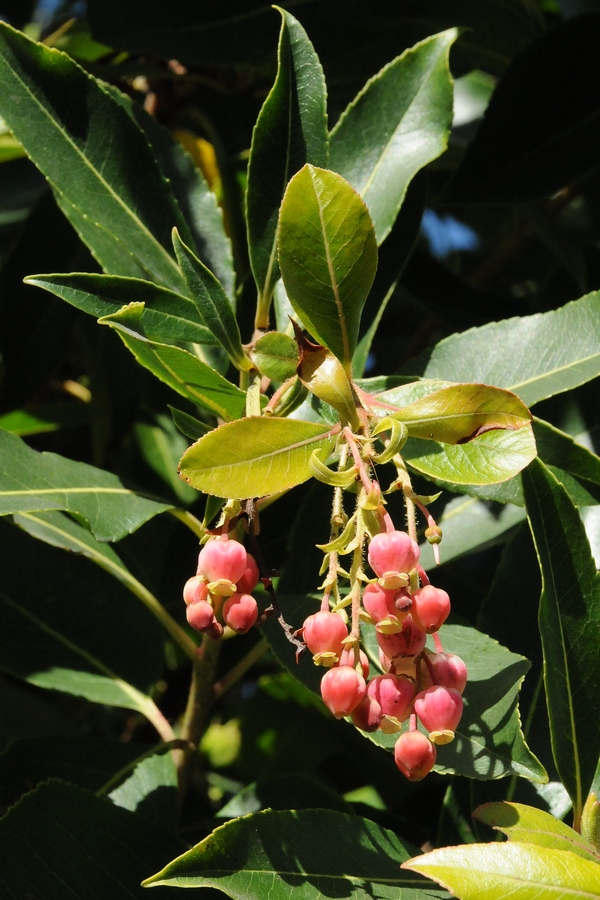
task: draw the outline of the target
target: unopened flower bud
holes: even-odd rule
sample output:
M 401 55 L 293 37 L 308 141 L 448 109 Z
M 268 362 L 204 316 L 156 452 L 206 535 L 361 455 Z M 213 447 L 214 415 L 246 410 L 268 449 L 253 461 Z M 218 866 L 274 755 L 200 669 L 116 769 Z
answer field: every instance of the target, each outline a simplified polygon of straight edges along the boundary
M 364 679 L 352 666 L 338 666 L 327 671 L 321 681 L 321 693 L 323 701 L 336 718 L 342 718 L 351 714 L 366 694 L 366 684 Z
M 439 685 L 435 685 L 419 693 L 416 697 L 414 703 L 414 709 L 418 717 L 429 733 L 430 740 L 436 744 L 445 744 L 451 742 L 454 738 L 456 728 L 460 720 L 463 709 L 463 703 L 461 695 L 457 690 Z
M 430 772 L 436 762 L 436 748 L 421 731 L 409 731 L 400 735 L 395 745 L 394 756 L 396 764 L 402 773 L 411 781 L 420 781 Z
M 408 583 L 407 574 L 413 570 L 419 558 L 420 552 L 417 544 L 405 532 L 393 531 L 375 535 L 369 544 L 368 557 L 369 563 L 379 579 L 381 585 L 384 589 L 397 590 Z
M 465 663 L 458 655 L 449 653 L 428 653 L 428 665 L 435 683 L 447 688 L 452 688 L 457 690 L 462 694 L 465 688 L 467 681 L 467 668 Z
M 305 621 L 303 627 L 303 635 L 305 643 L 312 654 L 315 664 L 330 667 L 337 664 L 343 649 L 343 642 L 348 636 L 348 628 L 339 614 L 328 611 L 320 611 L 308 617 Z
M 429 634 L 437 632 L 448 616 L 451 608 L 450 599 L 447 592 L 430 584 L 416 590 L 413 594 L 411 612 L 416 622 Z
M 259 570 L 256 562 L 254 558 L 251 554 L 247 553 L 246 568 L 241 578 L 237 580 L 236 584 L 237 592 L 244 594 L 251 594 L 258 584 L 259 578 Z
M 258 615 L 258 608 L 256 600 L 249 594 L 234 593 L 226 602 L 223 607 L 223 618 L 227 625 L 238 634 L 245 634 L 256 623 Z
M 187 607 L 186 614 L 187 620 L 191 627 L 200 632 L 208 631 L 216 621 L 213 608 L 209 602 L 204 600 L 200 600 L 191 604 Z
M 247 566 L 247 553 L 242 544 L 235 540 L 228 540 L 221 538 L 213 538 L 206 543 L 200 552 L 198 562 L 198 574 L 203 575 L 208 582 L 230 582 L 234 585 L 243 577 Z
M 368 733 L 372 733 L 378 729 L 381 721 L 381 709 L 378 702 L 371 696 L 365 695 L 358 705 L 352 712 L 351 717 L 353 724 L 358 728 Z
M 401 727 L 401 723 L 407 719 L 412 711 L 412 706 L 415 694 L 414 682 L 405 676 L 400 676 L 391 673 L 377 676 L 371 680 L 367 686 L 367 695 L 376 700 L 381 708 L 381 718 L 380 729 L 385 733 L 393 733 L 399 731 Z
M 186 583 L 183 590 L 183 597 L 186 604 L 188 606 L 199 601 L 207 600 L 208 596 L 208 587 L 206 582 L 201 576 L 197 575 L 189 579 Z

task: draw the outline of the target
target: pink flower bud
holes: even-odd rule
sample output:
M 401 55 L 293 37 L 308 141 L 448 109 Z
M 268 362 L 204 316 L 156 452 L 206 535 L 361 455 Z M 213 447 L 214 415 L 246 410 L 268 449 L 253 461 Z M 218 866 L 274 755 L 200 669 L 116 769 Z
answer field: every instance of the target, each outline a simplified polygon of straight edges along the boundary
M 402 773 L 411 781 L 420 781 L 430 772 L 436 762 L 436 748 L 421 731 L 409 731 L 400 735 L 395 745 L 394 756 L 396 764 Z
M 215 538 L 208 541 L 200 552 L 198 562 L 198 574 L 203 575 L 209 583 L 221 581 L 230 582 L 235 586 L 238 580 L 242 578 L 246 570 L 247 564 L 247 553 L 242 544 L 235 540 L 227 540 L 220 538 Z
M 247 559 L 246 568 L 243 575 L 236 583 L 237 592 L 245 594 L 251 594 L 258 584 L 259 578 L 259 570 L 256 562 L 254 558 L 251 554 L 247 553 Z
M 208 587 L 206 582 L 201 576 L 197 575 L 189 579 L 186 583 L 183 590 L 183 597 L 186 604 L 188 606 L 199 601 L 207 600 L 208 596 Z
M 303 627 L 303 635 L 305 643 L 312 654 L 315 664 L 330 667 L 337 664 L 342 652 L 344 639 L 348 637 L 348 629 L 341 616 L 336 613 L 325 611 L 320 611 L 308 617 L 305 621 Z
M 256 623 L 258 616 L 258 608 L 256 600 L 249 594 L 234 593 L 224 604 L 223 609 L 223 618 L 227 625 L 233 629 L 237 634 L 245 634 Z
M 412 616 L 408 614 L 405 619 L 402 627 L 402 631 L 392 634 L 377 633 L 376 635 L 379 646 L 387 658 L 391 660 L 394 666 L 398 667 L 401 660 L 406 659 L 409 666 L 412 665 L 413 658 L 419 655 L 425 647 L 426 637 L 425 632 L 413 622 Z
M 396 591 L 386 590 L 377 584 L 368 584 L 364 591 L 362 601 L 364 608 L 375 623 L 377 630 L 383 633 L 394 633 L 402 630 L 402 622 L 408 611 L 400 613 L 395 604 Z
M 437 632 L 448 616 L 450 611 L 450 598 L 445 591 L 432 585 L 427 585 L 414 592 L 412 596 L 413 601 L 411 612 L 415 619 L 428 634 Z
M 418 546 L 405 532 L 395 531 L 387 533 L 381 533 L 374 536 L 370 543 L 368 553 L 368 560 L 373 570 L 379 578 L 381 586 L 385 589 L 396 590 L 408 584 L 407 574 L 413 570 L 419 558 L 420 552 Z
M 430 740 L 436 744 L 445 744 L 452 741 L 463 710 L 463 703 L 461 695 L 456 689 L 435 685 L 419 693 L 416 697 L 414 703 L 414 709 L 418 717 L 429 733 Z
M 367 687 L 367 695 L 377 701 L 381 709 L 382 720 L 379 728 L 385 733 L 393 733 L 400 730 L 401 723 L 407 719 L 412 711 L 412 706 L 415 694 L 414 682 L 405 676 L 399 676 L 391 673 L 377 676 L 370 681 Z
M 321 681 L 321 693 L 323 701 L 336 718 L 342 718 L 351 714 L 366 694 L 366 684 L 363 677 L 353 668 L 349 666 L 338 666 L 327 671 Z
M 371 696 L 365 695 L 358 705 L 352 712 L 351 717 L 353 724 L 358 728 L 368 733 L 372 733 L 378 729 L 381 719 L 381 709 L 378 702 Z
M 339 658 L 339 665 L 342 666 L 348 665 L 354 667 L 354 661 L 355 657 L 354 650 L 351 646 L 349 649 L 343 649 Z M 367 679 L 369 674 L 370 666 L 368 658 L 365 652 L 361 649 L 359 652 L 359 661 L 361 666 L 363 677 Z
M 462 695 L 467 682 L 467 668 L 465 663 L 458 655 L 449 653 L 428 653 L 428 661 L 434 682 L 447 688 L 452 688 L 459 691 Z
M 216 621 L 213 608 L 209 602 L 204 600 L 200 600 L 193 603 L 187 607 L 186 614 L 187 620 L 191 627 L 200 632 L 208 631 Z

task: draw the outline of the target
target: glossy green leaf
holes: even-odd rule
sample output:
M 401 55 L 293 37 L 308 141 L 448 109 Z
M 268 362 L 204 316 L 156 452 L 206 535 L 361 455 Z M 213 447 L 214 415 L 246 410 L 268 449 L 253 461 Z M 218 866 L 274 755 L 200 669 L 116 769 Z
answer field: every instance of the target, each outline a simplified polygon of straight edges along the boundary
M 512 841 L 572 852 L 581 857 L 596 863 L 600 862 L 600 857 L 593 847 L 579 834 L 567 825 L 544 811 L 521 803 L 495 802 L 478 807 L 472 815 L 479 820 L 502 832 Z
M 207 327 L 201 323 L 193 301 L 188 298 L 153 283 L 139 279 L 115 276 L 79 273 L 30 276 L 25 283 L 36 285 L 49 291 L 79 309 L 98 318 L 113 314 L 131 302 L 143 302 L 142 326 L 146 334 L 156 340 L 193 342 L 217 345 L 218 341 Z
M 183 851 L 184 845 L 171 835 L 137 815 L 112 804 L 79 787 L 54 780 L 41 785 L 28 794 L 0 820 L 0 837 L 4 850 L 4 857 L 0 878 L 0 892 L 7 898 L 25 898 L 24 890 L 32 897 L 42 897 L 46 900 L 64 900 L 69 896 L 84 900 L 96 900 L 100 897 L 115 900 L 143 900 L 148 895 L 140 885 L 141 880 L 157 866 Z
M 220 282 L 182 241 L 177 230 L 174 230 L 173 237 L 174 248 L 190 294 L 195 303 L 201 320 L 224 348 L 232 361 L 239 369 L 246 370 L 252 367 L 243 350 L 239 328 L 230 302 Z
M 0 595 L 0 669 L 38 686 L 85 697 L 94 702 L 137 710 L 153 721 L 156 710 L 149 694 L 161 672 L 163 637 L 160 625 L 125 588 L 81 556 L 69 555 L 34 539 L 4 521 L 0 525 L 4 550 Z M 85 589 L 82 603 L 82 584 Z
M 279 273 L 276 238 L 279 210 L 288 181 L 306 162 L 326 168 L 328 159 L 328 143 L 326 109 L 326 89 L 322 68 L 312 45 L 300 23 L 288 12 L 280 8 L 282 19 L 278 53 L 278 68 L 276 80 L 261 110 L 254 129 L 249 162 L 246 208 L 251 266 L 262 302 L 267 305 Z
M 115 475 L 80 462 L 76 462 L 48 452 L 40 453 L 30 448 L 15 435 L 0 430 L 0 456 L 2 464 L 0 472 L 0 514 L 46 510 L 64 510 L 86 522 L 93 534 L 101 541 L 118 540 L 135 530 L 155 515 L 171 508 L 168 504 L 144 498 L 125 488 Z
M 531 426 L 526 426 L 515 431 L 501 430 L 487 431 L 465 444 L 441 444 L 416 438 L 409 438 L 402 451 L 402 455 L 411 468 L 426 476 L 458 485 L 481 484 L 493 484 L 505 481 L 522 471 L 536 456 L 536 445 Z
M 567 851 L 550 849 L 529 844 L 493 843 L 467 845 L 434 850 L 405 864 L 404 868 L 423 874 L 447 888 L 460 900 L 501 900 L 509 896 L 524 900 L 582 900 L 600 896 L 600 866 Z
M 281 208 L 279 230 L 279 259 L 282 276 L 290 302 L 313 337 L 326 346 L 349 368 L 357 343 L 361 312 L 377 269 L 377 250 L 373 226 L 365 204 L 343 177 L 307 164 L 289 183 Z
M 210 427 L 193 416 L 186 412 L 169 405 L 173 421 L 181 433 L 195 441 L 210 431 Z
M 114 328 L 138 362 L 187 399 L 201 406 L 213 414 L 227 420 L 241 416 L 245 408 L 245 394 L 211 367 L 183 348 L 155 342 L 145 336 L 142 321 L 144 309 L 143 304 L 134 303 L 118 312 L 102 318 L 99 322 Z
M 110 90 L 87 74 L 66 55 L 33 42 L 3 23 L 0 27 L 0 77 L 3 87 L 0 97 L 0 114 L 59 196 L 63 210 L 105 269 L 110 273 L 151 279 L 177 291 L 185 290 L 184 281 L 170 252 L 170 230 L 175 225 L 187 230 L 182 216 L 159 169 L 145 136 L 121 103 L 115 101 Z
M 515 431 L 531 423 L 531 414 L 519 398 L 510 392 L 480 384 L 460 384 L 442 388 L 389 415 L 405 425 L 410 436 L 452 444 L 465 443 L 488 431 L 506 429 Z
M 566 491 L 539 460 L 523 474 L 523 484 L 528 514 L 542 573 L 542 595 L 540 603 L 540 630 L 544 659 L 544 676 L 554 759 L 561 779 L 573 802 L 575 821 L 579 818 L 596 770 L 600 740 L 600 647 L 597 636 L 600 625 L 600 581 L 581 519 Z
M 139 762 L 130 776 L 110 792 L 108 797 L 117 806 L 134 812 L 145 819 L 151 821 L 164 830 L 172 833 L 176 833 L 178 822 L 178 797 L 177 774 L 172 754 L 168 751 L 149 756 Z
M 449 68 L 449 50 L 458 35 L 457 29 L 451 29 L 421 42 L 390 63 L 369 81 L 343 114 L 331 134 L 330 167 L 344 177 L 363 197 L 371 215 L 379 244 L 388 235 L 400 208 L 410 181 L 421 168 L 441 154 L 446 148 L 452 120 L 453 100 L 453 83 Z
M 427 378 L 493 384 L 513 391 L 529 406 L 562 392 L 572 389 L 600 375 L 600 292 L 593 292 L 557 310 L 488 324 L 447 338 L 438 343 L 430 355 L 422 374 Z
M 250 355 L 254 363 L 261 373 L 275 382 L 281 383 L 294 376 L 298 367 L 299 357 L 298 347 L 293 338 L 286 334 L 277 331 L 267 333 L 258 339 L 251 350 Z
M 416 900 L 420 897 L 446 897 L 425 881 L 400 871 L 399 865 L 410 855 L 407 847 L 393 833 L 366 819 L 329 810 L 268 810 L 234 820 L 218 828 L 202 842 L 144 882 L 144 886 L 169 885 L 184 887 L 215 886 L 237 900 L 263 900 L 267 895 L 273 900 L 289 898 L 292 892 L 300 892 L 305 900 L 319 900 L 323 897 L 352 896 L 353 900 L 367 900 L 376 896 L 382 900 Z
M 219 427 L 202 438 L 185 452 L 180 464 L 181 477 L 194 487 L 208 494 L 240 499 L 261 496 L 286 490 L 311 478 L 310 459 L 313 451 L 332 449 L 332 430 L 320 424 L 289 419 L 248 417 Z
M 463 697 L 465 708 L 454 739 L 451 743 L 437 748 L 436 770 L 480 780 L 498 779 L 512 774 L 540 783 L 546 782 L 548 777 L 543 766 L 529 748 L 523 737 L 518 707 L 518 696 L 522 681 L 530 666 L 529 661 L 520 655 L 513 653 L 488 636 L 472 627 L 445 624 L 439 633 L 445 650 L 459 655 L 467 664 L 469 678 Z M 367 736 L 375 743 L 391 751 L 398 736 L 375 732 Z M 378 660 L 378 650 L 373 628 L 365 628 L 363 634 L 373 660 Z M 402 730 L 409 728 L 406 722 Z

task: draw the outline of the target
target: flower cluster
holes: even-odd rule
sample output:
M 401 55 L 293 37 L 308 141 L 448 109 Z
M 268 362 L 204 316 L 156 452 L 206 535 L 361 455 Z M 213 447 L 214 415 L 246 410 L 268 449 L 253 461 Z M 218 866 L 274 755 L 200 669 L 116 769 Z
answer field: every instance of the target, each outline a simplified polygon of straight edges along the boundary
M 238 634 L 246 633 L 257 621 L 258 607 L 252 593 L 259 581 L 258 566 L 253 556 L 249 554 L 241 543 L 224 535 L 210 539 L 199 552 L 197 574 L 188 580 L 184 586 L 183 595 L 187 608 L 186 613 L 188 622 L 196 631 L 205 632 L 215 640 L 221 638 L 225 624 Z
M 321 681 L 321 696 L 336 718 L 350 716 L 354 725 L 366 732 L 400 733 L 405 722 L 409 721 L 409 730 L 401 733 L 395 746 L 395 759 L 399 769 L 411 780 L 420 780 L 430 771 L 436 761 L 436 746 L 452 741 L 463 710 L 462 694 L 467 680 L 466 666 L 458 656 L 444 652 L 437 633 L 450 611 L 450 600 L 446 592 L 431 585 L 419 564 L 419 546 L 405 533 L 392 528 L 374 535 L 368 546 L 368 561 L 375 577 L 368 580 L 360 599 L 360 619 L 374 625 L 382 672 L 369 679 L 369 660 L 359 646 L 356 634 L 349 632 L 343 611 L 331 611 L 327 593 L 321 610 L 307 618 L 303 626 L 303 638 L 316 664 L 328 668 Z M 433 635 L 435 653 L 425 647 L 427 635 Z M 429 734 L 417 730 L 417 719 Z

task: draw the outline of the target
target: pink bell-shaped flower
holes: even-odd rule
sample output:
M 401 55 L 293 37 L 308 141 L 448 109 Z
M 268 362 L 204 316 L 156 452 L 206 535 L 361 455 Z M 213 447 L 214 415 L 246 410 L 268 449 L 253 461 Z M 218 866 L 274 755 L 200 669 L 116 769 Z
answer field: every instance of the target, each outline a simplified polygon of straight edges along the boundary
M 436 748 L 422 732 L 417 730 L 406 732 L 400 735 L 394 749 L 394 756 L 396 764 L 402 773 L 411 781 L 420 781 L 430 772 L 436 762 Z
M 416 697 L 414 703 L 414 710 L 420 720 L 429 733 L 430 740 L 435 744 L 441 745 L 451 742 L 454 738 L 456 728 L 462 715 L 463 703 L 461 695 L 456 689 L 435 685 L 419 693 Z

